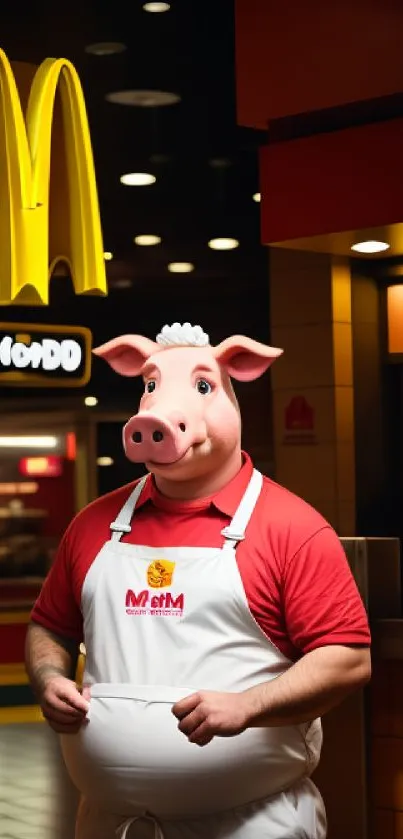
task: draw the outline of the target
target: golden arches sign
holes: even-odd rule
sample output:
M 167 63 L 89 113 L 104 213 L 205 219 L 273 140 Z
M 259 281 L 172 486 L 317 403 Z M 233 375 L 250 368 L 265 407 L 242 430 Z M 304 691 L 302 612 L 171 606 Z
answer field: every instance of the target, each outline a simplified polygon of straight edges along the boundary
M 0 50 L 0 304 L 47 305 L 49 298 L 49 280 L 57 262 L 68 263 L 76 294 L 107 294 L 107 289 L 99 208 L 90 133 L 83 92 L 77 72 L 71 63 L 64 59 L 46 59 L 36 71 L 30 89 L 25 120 L 13 70 L 4 52 Z M 56 141 L 61 142 L 63 163 L 55 164 L 56 176 L 53 171 Z M 57 126 L 54 116 L 59 108 Z M 60 103 L 55 97 L 60 91 Z

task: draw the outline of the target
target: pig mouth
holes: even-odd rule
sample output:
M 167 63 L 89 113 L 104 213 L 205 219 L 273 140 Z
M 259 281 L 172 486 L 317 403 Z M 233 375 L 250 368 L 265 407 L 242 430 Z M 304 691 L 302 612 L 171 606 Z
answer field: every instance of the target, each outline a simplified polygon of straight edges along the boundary
M 160 469 L 164 468 L 168 468 L 176 465 L 188 458 L 189 453 L 196 451 L 202 446 L 205 441 L 198 443 L 194 443 L 189 446 L 186 450 L 173 460 L 161 462 L 156 460 L 147 459 L 147 463 L 152 467 L 156 467 Z

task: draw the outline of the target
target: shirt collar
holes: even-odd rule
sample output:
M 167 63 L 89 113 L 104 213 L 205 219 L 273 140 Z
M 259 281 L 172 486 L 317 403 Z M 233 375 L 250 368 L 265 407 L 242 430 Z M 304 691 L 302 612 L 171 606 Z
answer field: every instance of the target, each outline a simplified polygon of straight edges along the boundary
M 212 496 L 194 501 L 174 501 L 170 499 L 166 499 L 159 492 L 156 486 L 152 475 L 148 475 L 136 505 L 137 510 L 148 502 L 157 507 L 169 508 L 174 512 L 184 512 L 212 506 L 229 517 L 233 517 L 247 488 L 253 472 L 253 465 L 250 457 L 246 452 L 242 452 L 243 464 L 241 468 L 234 478 L 218 492 Z

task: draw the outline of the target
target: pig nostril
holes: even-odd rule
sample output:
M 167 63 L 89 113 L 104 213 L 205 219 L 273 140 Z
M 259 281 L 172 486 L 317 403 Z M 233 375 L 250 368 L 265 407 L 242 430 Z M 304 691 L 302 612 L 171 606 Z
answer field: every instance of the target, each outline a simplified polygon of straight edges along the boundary
M 140 431 L 136 431 L 132 436 L 133 441 L 136 443 L 141 443 L 142 441 L 142 435 Z
M 160 442 L 162 441 L 164 436 L 162 432 L 158 430 L 153 432 L 153 440 L 156 442 Z
M 187 431 L 186 430 L 186 427 L 184 423 L 182 421 L 179 425 L 180 430 L 183 432 Z

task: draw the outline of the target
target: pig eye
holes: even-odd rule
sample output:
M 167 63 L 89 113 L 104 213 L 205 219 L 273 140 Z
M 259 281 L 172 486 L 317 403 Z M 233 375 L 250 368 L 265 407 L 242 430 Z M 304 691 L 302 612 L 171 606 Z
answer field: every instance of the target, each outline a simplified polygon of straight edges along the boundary
M 199 379 L 196 384 L 196 387 L 198 391 L 201 395 L 206 395 L 212 392 L 212 387 L 209 382 L 208 382 L 204 379 Z
M 148 393 L 152 393 L 155 390 L 156 384 L 155 380 L 149 380 L 146 384 L 146 390 Z

